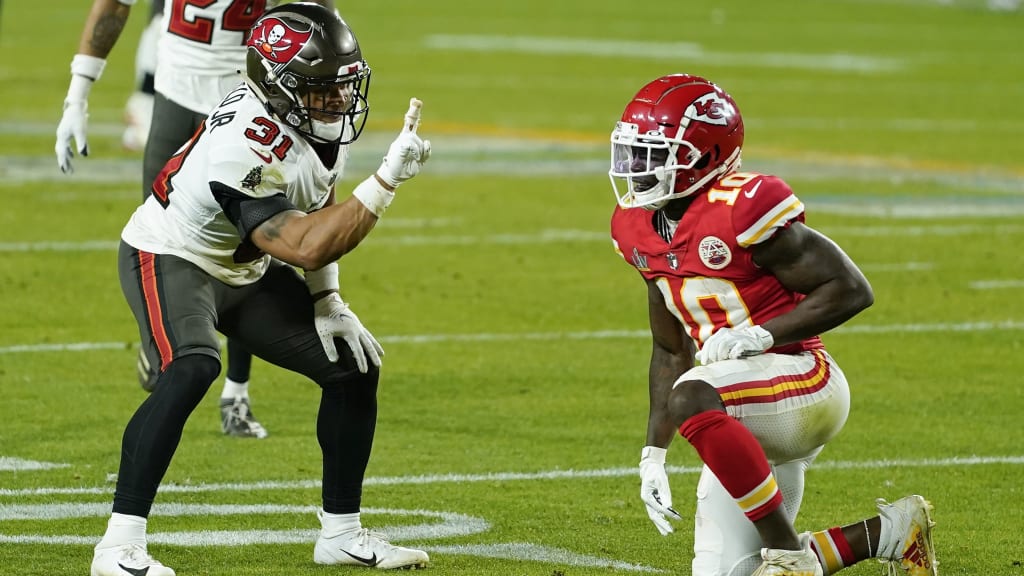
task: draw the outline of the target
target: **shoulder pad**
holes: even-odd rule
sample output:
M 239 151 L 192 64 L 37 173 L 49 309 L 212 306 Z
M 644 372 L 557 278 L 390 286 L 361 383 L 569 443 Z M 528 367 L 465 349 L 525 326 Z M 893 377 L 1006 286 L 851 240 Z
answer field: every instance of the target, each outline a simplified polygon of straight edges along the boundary
M 743 248 L 768 240 L 777 229 L 783 228 L 793 221 L 804 221 L 804 206 L 784 181 L 778 177 L 751 173 L 734 173 L 719 182 L 719 186 L 734 184 L 737 193 L 732 209 L 732 221 L 737 243 Z

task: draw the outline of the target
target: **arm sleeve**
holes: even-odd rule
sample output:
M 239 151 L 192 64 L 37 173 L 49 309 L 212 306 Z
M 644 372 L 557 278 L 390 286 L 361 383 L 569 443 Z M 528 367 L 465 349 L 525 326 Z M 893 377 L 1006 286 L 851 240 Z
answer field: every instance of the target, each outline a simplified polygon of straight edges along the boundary
M 214 197 L 231 223 L 235 225 L 243 241 L 248 240 L 251 234 L 258 226 L 278 213 L 290 210 L 297 210 L 293 203 L 282 194 L 257 198 L 248 195 L 231 187 L 219 182 L 210 182 L 210 188 Z

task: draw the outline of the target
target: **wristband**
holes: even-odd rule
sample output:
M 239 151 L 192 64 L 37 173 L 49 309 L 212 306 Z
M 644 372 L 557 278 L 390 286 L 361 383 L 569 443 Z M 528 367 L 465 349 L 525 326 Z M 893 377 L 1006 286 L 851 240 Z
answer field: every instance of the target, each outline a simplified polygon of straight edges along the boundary
M 337 292 L 340 288 L 339 277 L 339 267 L 336 261 L 316 270 L 305 272 L 305 281 L 311 294 L 316 294 L 327 291 Z
M 73 58 L 71 65 L 71 73 L 76 76 L 82 76 L 92 81 L 97 81 L 101 76 L 106 64 L 106 59 L 83 54 L 76 54 Z
M 119 3 L 125 6 L 129 6 L 129 7 L 135 4 L 137 0 L 118 0 Z
M 647 446 L 642 449 L 641 458 L 642 461 L 647 460 L 655 462 L 655 463 L 664 464 L 666 460 L 667 449 L 653 446 Z
M 353 194 L 365 207 L 380 219 L 396 195 L 393 191 L 389 191 L 378 182 L 375 176 L 371 175 L 357 186 L 353 192 Z

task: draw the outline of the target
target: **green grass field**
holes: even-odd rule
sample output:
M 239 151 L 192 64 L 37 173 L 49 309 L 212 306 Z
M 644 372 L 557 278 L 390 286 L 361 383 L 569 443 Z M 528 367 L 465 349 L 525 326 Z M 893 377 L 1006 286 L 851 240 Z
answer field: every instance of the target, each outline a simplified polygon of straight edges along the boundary
M 875 288 L 876 305 L 824 339 L 850 380 L 854 403 L 847 426 L 811 469 L 798 530 L 820 529 L 874 514 L 873 500 L 921 492 L 935 505 L 935 537 L 943 575 L 1022 575 L 1024 355 L 1024 112 L 1023 15 L 985 10 L 985 2 L 906 0 L 656 2 L 400 2 L 340 3 L 373 69 L 369 130 L 355 146 L 346 181 L 352 186 L 373 169 L 399 126 L 409 96 L 425 101 L 421 134 L 433 140 L 434 157 L 423 174 L 403 190 L 374 235 L 341 262 L 343 293 L 385 347 L 378 432 L 364 494 L 364 525 L 386 530 L 396 542 L 430 550 L 432 574 L 572 576 L 645 573 L 688 574 L 692 552 L 692 520 L 664 539 L 649 522 L 638 496 L 637 460 L 646 435 L 648 338 L 644 284 L 613 252 L 606 228 L 614 201 L 606 175 L 609 134 L 625 103 L 648 80 L 669 72 L 699 73 L 722 84 L 738 101 L 747 124 L 744 168 L 782 175 L 806 203 L 809 223 L 834 238 L 860 264 Z M 60 174 L 53 155 L 54 133 L 88 1 L 3 2 L 0 42 L 0 316 L 0 575 L 87 574 L 93 546 L 106 527 L 122 428 L 144 395 L 134 377 L 136 326 L 118 288 L 114 252 L 119 231 L 138 201 L 141 157 L 120 148 L 122 108 L 132 85 L 133 50 L 147 10 L 140 2 L 91 99 L 90 155 L 71 177 Z M 256 361 L 252 387 L 254 407 L 271 436 L 261 442 L 222 437 L 216 408 L 220 380 L 191 419 L 150 521 L 151 553 L 183 576 L 357 574 L 312 564 L 320 459 L 313 428 L 319 392 L 308 380 Z M 676 508 L 691 518 L 698 460 L 688 444 L 678 440 L 669 453 Z M 847 569 L 851 576 L 877 573 L 877 563 Z

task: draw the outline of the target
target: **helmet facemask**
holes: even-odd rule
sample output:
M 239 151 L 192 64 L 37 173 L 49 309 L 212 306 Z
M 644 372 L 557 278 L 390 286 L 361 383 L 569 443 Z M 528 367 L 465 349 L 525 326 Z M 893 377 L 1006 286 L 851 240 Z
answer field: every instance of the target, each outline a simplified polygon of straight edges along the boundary
M 639 125 L 620 121 L 611 135 L 611 150 L 612 162 L 609 176 L 620 206 L 626 208 L 641 207 L 651 210 L 660 209 L 671 200 L 691 194 L 693 189 L 676 192 L 677 172 L 691 170 L 700 162 L 703 155 L 693 144 L 685 140 L 670 138 L 657 131 L 639 136 Z
M 286 123 L 296 129 L 314 142 L 347 144 L 357 140 L 365 125 L 369 108 L 367 99 L 371 70 L 367 67 L 360 67 L 357 73 L 342 75 L 331 78 L 307 78 L 287 71 L 273 83 L 280 97 L 269 99 L 274 108 L 274 112 Z M 268 73 L 268 82 L 273 77 Z

